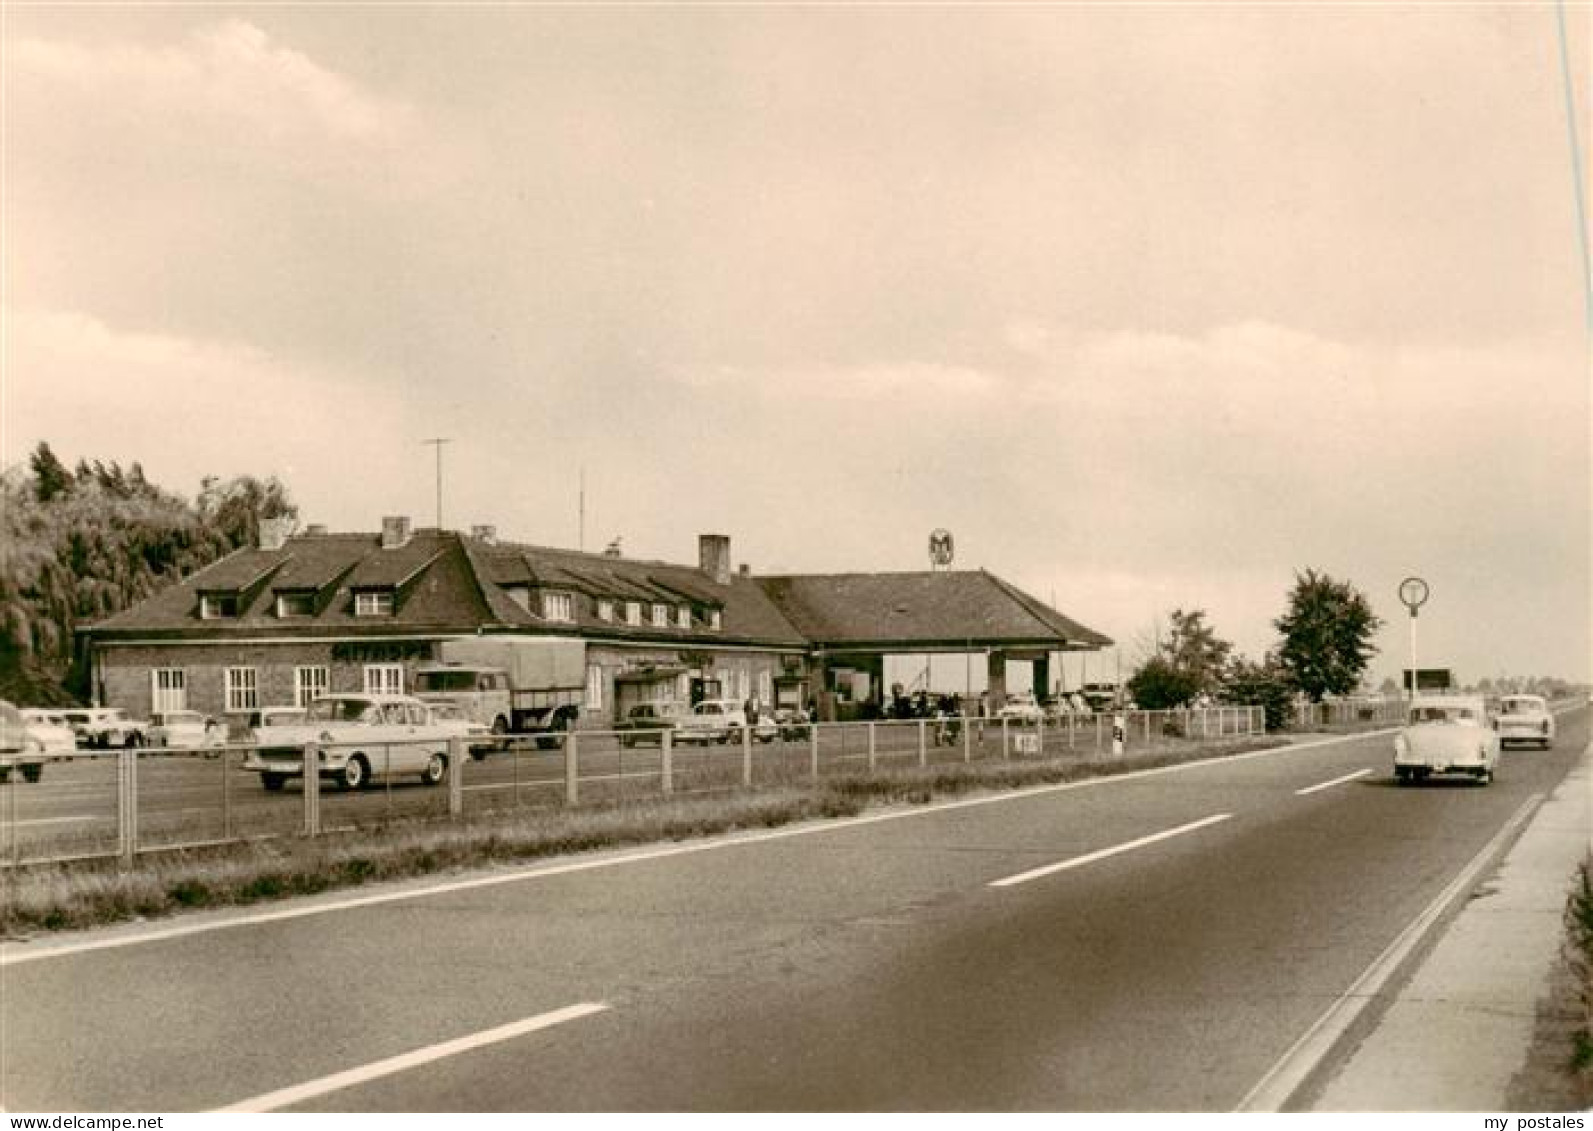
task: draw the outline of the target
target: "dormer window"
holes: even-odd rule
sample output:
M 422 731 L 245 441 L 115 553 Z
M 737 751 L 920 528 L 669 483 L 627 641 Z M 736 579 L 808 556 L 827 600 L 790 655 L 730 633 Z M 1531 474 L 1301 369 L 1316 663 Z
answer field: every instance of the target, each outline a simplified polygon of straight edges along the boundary
M 395 593 L 389 589 L 380 590 L 363 590 L 355 593 L 355 616 L 360 617 L 391 617 L 395 610 Z
M 708 627 L 713 631 L 720 631 L 722 628 L 722 614 L 720 609 L 710 609 L 708 612 Z
M 314 615 L 314 593 L 279 593 L 276 598 L 276 614 L 278 618 L 310 617 Z
M 666 604 L 655 602 L 652 606 L 652 622 L 654 626 L 667 627 L 670 623 L 670 607 Z
M 544 619 L 551 621 L 570 622 L 574 620 L 574 605 L 572 595 L 566 592 L 543 592 L 542 597 L 542 612 Z
M 689 630 L 692 625 L 690 606 L 682 605 L 677 608 L 677 625 L 680 629 Z
M 612 622 L 615 617 L 615 608 L 613 600 L 604 598 L 600 598 L 597 602 L 597 615 L 600 620 L 607 622 Z
M 200 605 L 200 613 L 202 620 L 234 618 L 239 615 L 239 599 L 236 593 L 202 594 Z
M 625 606 L 626 618 L 626 623 L 630 625 L 639 626 L 643 624 L 642 611 L 642 604 L 638 601 L 628 601 Z
M 531 591 L 528 585 L 510 585 L 505 587 L 505 593 L 515 604 L 529 613 L 531 605 Z

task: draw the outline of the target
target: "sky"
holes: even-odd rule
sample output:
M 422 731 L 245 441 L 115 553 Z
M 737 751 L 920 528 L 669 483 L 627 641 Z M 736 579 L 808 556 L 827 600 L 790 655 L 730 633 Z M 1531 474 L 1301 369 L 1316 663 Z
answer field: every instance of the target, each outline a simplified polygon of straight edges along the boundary
M 1396 587 L 1415 574 L 1432 588 L 1418 623 L 1418 661 L 1472 680 L 1509 675 L 1590 679 L 1589 308 L 1556 8 L 1534 5 L 573 6 L 5 6 L 0 34 L 3 140 L 0 456 L 11 465 L 45 439 L 63 460 L 139 461 L 152 482 L 193 497 L 205 475 L 277 475 L 310 523 L 374 532 L 385 514 L 436 525 L 439 436 L 444 526 L 491 524 L 512 540 L 693 563 L 700 532 L 729 534 L 734 558 L 763 573 L 923 570 L 932 529 L 954 533 L 957 568 L 987 568 L 1118 641 L 1129 667 L 1172 608 L 1197 608 L 1243 654 L 1262 655 L 1299 570 L 1352 581 L 1384 620 L 1374 682 L 1408 663 L 1410 621 Z M 1565 9 L 1574 113 L 1589 125 L 1589 6 Z

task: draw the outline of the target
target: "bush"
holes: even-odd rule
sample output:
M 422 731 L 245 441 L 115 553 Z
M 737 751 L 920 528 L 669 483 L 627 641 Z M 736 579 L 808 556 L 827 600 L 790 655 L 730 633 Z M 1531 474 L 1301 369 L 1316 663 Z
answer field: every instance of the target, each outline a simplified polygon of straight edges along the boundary
M 1269 656 L 1260 663 L 1255 663 L 1242 658 L 1233 663 L 1224 686 L 1224 697 L 1234 703 L 1260 706 L 1264 709 L 1266 731 L 1274 732 L 1284 729 L 1289 722 L 1293 691 L 1286 674 L 1273 657 Z

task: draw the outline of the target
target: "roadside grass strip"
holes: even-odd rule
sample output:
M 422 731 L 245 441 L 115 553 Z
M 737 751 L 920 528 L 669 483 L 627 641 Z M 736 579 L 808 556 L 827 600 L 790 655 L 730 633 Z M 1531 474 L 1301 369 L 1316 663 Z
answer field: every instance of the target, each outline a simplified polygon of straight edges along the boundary
M 1353 772 L 1334 779 L 1303 788 L 1294 791 L 1296 796 L 1304 796 L 1358 779 L 1374 772 L 1372 768 L 1368 767 Z
M 1114 846 L 990 882 L 987 886 L 1001 888 L 1013 886 L 1086 865 L 1198 830 L 1230 819 L 1232 814 L 1224 812 Z
M 342 1090 L 494 1044 L 509 1040 L 608 1010 L 606 1003 L 581 1003 L 463 1037 L 418 1049 L 301 1084 L 256 1096 L 216 1110 L 220 1113 L 260 1113 L 274 1111 Z

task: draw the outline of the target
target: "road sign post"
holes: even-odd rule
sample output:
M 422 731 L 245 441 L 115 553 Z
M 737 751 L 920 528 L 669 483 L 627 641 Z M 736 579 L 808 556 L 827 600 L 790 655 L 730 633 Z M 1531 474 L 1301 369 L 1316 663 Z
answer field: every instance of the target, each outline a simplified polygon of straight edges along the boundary
M 1412 700 L 1416 697 L 1418 680 L 1418 672 L 1416 652 L 1416 621 L 1419 609 L 1426 601 L 1430 593 L 1427 583 L 1421 578 L 1413 576 L 1405 579 L 1401 582 L 1398 591 L 1400 599 L 1409 609 L 1410 617 L 1409 626 L 1410 682 L 1409 693 Z

